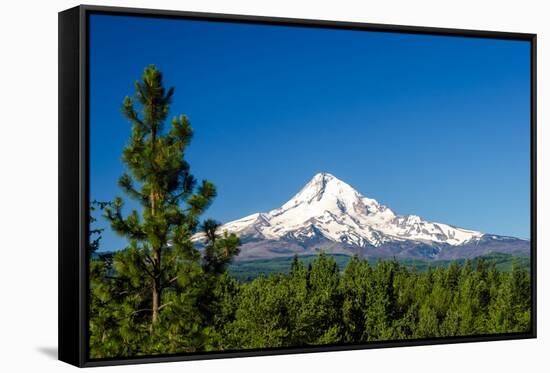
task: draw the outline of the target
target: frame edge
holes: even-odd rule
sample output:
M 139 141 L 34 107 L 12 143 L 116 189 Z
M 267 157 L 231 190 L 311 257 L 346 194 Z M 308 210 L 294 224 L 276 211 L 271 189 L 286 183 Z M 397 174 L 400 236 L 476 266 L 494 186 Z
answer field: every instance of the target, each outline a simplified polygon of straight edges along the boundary
M 58 13 L 58 156 L 58 346 L 58 359 L 71 365 L 83 366 L 82 354 L 81 305 L 81 260 L 82 252 L 80 242 L 80 168 L 79 162 L 81 157 L 80 140 L 81 129 L 80 112 L 80 88 L 81 60 L 80 21 L 81 7 L 75 7 Z
M 536 308 L 536 77 L 536 34 L 526 33 L 491 31 L 354 22 L 198 12 L 84 5 L 59 12 L 59 202 L 59 355 L 60 360 L 79 367 L 90 367 L 227 358 L 231 358 L 373 349 L 380 348 L 424 346 L 431 345 L 528 339 L 537 337 Z M 86 85 L 86 57 L 87 40 L 85 20 L 89 13 L 110 13 L 114 15 L 128 13 L 134 16 L 153 16 L 169 18 L 185 18 L 244 23 L 257 23 L 311 27 L 348 29 L 468 37 L 521 40 L 531 42 L 531 93 L 531 155 L 532 159 L 531 192 L 532 210 L 531 245 L 532 293 L 532 328 L 530 332 L 507 335 L 497 335 L 411 341 L 394 341 L 370 344 L 339 346 L 325 346 L 255 351 L 243 351 L 222 353 L 140 357 L 99 360 L 90 360 L 87 356 L 86 331 L 87 325 L 86 280 L 87 266 L 86 233 L 87 215 L 85 195 L 86 176 L 86 165 L 88 161 L 86 123 L 87 108 Z

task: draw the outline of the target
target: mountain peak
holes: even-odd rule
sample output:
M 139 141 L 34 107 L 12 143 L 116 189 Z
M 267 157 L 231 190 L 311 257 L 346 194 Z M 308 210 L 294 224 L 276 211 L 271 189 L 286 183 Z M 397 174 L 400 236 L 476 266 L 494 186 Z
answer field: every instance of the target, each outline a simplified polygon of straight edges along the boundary
M 332 250 L 365 250 L 371 250 L 374 254 L 386 246 L 391 254 L 398 247 L 418 247 L 427 245 L 437 251 L 438 245 L 456 246 L 481 239 L 483 233 L 459 228 L 445 224 L 426 221 L 415 215 L 396 215 L 391 209 L 375 200 L 364 196 L 350 185 L 327 172 L 319 172 L 304 185 L 298 193 L 280 207 L 267 212 L 254 214 L 225 224 L 221 229 L 237 234 L 252 247 L 265 248 L 272 255 L 282 255 L 286 252 L 298 251 L 303 254 L 319 247 L 320 243 Z
M 311 180 L 312 182 L 314 181 L 318 182 L 319 181 L 325 181 L 327 182 L 334 179 L 338 180 L 335 176 L 329 173 L 325 172 L 320 172 L 316 174 L 315 174 Z
M 317 204 L 322 201 L 324 201 L 330 205 L 334 205 L 338 199 L 342 202 L 346 201 L 352 204 L 362 197 L 355 189 L 348 184 L 340 180 L 331 174 L 324 172 L 320 172 L 315 175 L 296 195 L 283 205 L 281 209 L 286 210 L 301 205 L 307 205 L 309 206 L 314 203 Z
M 332 182 L 343 183 L 343 182 L 331 174 L 324 172 L 320 172 L 313 176 L 313 178 L 304 186 L 299 194 L 307 190 L 312 191 L 315 195 L 319 194 L 323 194 L 326 189 L 327 185 Z

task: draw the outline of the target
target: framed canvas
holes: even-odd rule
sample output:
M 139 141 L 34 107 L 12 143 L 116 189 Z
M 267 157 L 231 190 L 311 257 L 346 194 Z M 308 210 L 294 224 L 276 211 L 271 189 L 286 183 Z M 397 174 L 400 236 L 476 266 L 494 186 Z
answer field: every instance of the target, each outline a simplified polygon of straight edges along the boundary
M 536 37 L 531 34 L 90 6 L 80 6 L 59 13 L 59 359 L 81 367 L 108 365 L 531 338 L 536 336 Z

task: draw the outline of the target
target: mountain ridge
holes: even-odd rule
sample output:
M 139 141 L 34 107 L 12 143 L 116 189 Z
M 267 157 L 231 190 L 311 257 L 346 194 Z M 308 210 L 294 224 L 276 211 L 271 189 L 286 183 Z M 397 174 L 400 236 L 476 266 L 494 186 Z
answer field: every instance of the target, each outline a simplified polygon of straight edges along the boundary
M 356 254 L 364 256 L 416 258 L 433 259 L 474 256 L 482 255 L 488 252 L 484 249 L 499 247 L 505 252 L 526 254 L 530 245 L 528 241 L 510 237 L 486 234 L 478 231 L 460 228 L 447 224 L 427 221 L 416 215 L 399 215 L 389 208 L 375 200 L 364 196 L 347 183 L 326 172 L 316 174 L 300 191 L 280 207 L 266 212 L 255 213 L 222 225 L 219 230 L 237 234 L 241 238 L 242 246 L 238 260 L 267 258 L 294 255 L 307 255 L 315 253 L 322 249 L 328 253 Z M 194 241 L 200 243 L 203 237 L 201 234 L 194 236 Z M 453 252 L 453 248 L 461 248 Z

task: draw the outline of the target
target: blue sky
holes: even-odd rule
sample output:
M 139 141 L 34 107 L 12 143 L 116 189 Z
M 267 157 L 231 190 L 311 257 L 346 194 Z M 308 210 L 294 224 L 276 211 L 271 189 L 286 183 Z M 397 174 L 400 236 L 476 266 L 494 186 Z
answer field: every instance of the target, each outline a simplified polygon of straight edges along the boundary
M 144 67 L 154 63 L 164 74 L 166 84 L 176 88 L 170 116 L 184 114 L 189 117 L 196 134 L 185 156 L 196 178 L 213 180 L 220 194 L 205 215 L 223 222 L 278 207 L 295 194 L 316 172 L 328 172 L 352 185 L 363 194 L 385 204 L 400 214 L 417 214 L 426 219 L 497 234 L 529 238 L 530 65 L 529 42 L 388 33 L 98 15 L 90 19 L 90 177 L 91 199 L 110 200 L 121 194 L 116 183 L 124 168 L 119 156 L 130 134 L 130 126 L 119 112 L 124 96 L 133 94 L 133 82 L 141 76 Z M 102 250 L 120 249 L 125 243 L 107 230 L 104 234 Z

